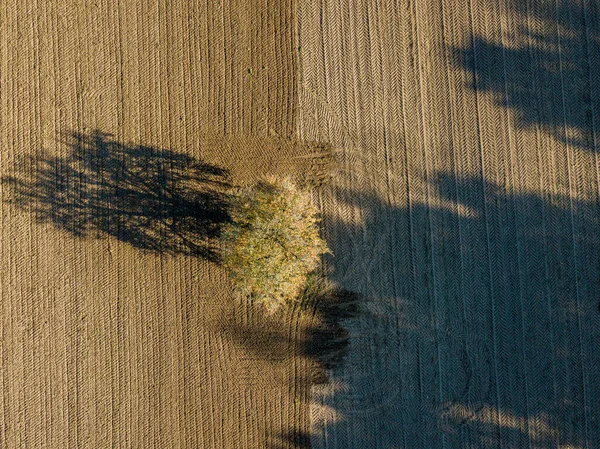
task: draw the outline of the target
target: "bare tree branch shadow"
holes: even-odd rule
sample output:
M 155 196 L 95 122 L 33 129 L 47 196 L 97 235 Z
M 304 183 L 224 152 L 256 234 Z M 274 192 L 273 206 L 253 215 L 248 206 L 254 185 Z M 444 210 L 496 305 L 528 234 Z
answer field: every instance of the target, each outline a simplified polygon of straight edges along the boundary
M 538 127 L 559 141 L 589 151 L 598 151 L 596 137 L 600 121 L 598 111 L 600 107 L 600 80 L 594 66 L 600 56 L 600 8 L 596 2 L 574 2 L 570 0 L 531 3 L 515 0 L 503 0 L 502 4 L 507 13 L 522 20 L 525 24 L 521 25 L 513 35 L 507 35 L 508 43 L 496 42 L 485 36 L 475 35 L 469 46 L 450 48 L 450 55 L 455 65 L 473 75 L 473 81 L 466 86 L 475 91 L 490 93 L 495 104 L 514 111 L 517 125 L 524 127 Z
M 229 185 L 227 170 L 195 159 L 187 155 L 164 149 L 121 143 L 109 134 L 96 130 L 88 134 L 72 133 L 64 137 L 63 143 L 69 148 L 65 157 L 44 155 L 25 160 L 15 176 L 1 178 L 0 182 L 8 187 L 17 206 L 34 214 L 39 222 L 49 223 L 77 237 L 102 237 L 107 235 L 140 249 L 160 253 L 199 256 L 215 262 L 219 259 L 214 239 L 219 235 L 221 225 L 228 221 L 226 189 Z

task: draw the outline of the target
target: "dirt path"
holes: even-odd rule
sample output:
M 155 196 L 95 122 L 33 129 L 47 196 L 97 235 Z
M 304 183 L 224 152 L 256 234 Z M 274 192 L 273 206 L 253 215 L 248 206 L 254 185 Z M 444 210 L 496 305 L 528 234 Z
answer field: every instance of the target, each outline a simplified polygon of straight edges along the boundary
M 1 310 L 0 357 L 0 446 L 4 448 L 237 448 L 292 447 L 305 441 L 308 430 L 306 363 L 296 347 L 304 332 L 294 312 L 269 323 L 266 333 L 259 313 L 233 302 L 224 273 L 211 261 L 210 238 L 222 219 L 219 193 L 221 183 L 244 184 L 269 171 L 296 172 L 306 160 L 290 158 L 313 150 L 293 141 L 296 116 L 295 10 L 291 1 L 62 1 L 0 1 L 0 190 L 0 306 Z
M 299 135 L 304 139 L 332 142 L 340 151 L 343 166 L 333 185 L 318 197 L 324 213 L 326 233 L 336 256 L 331 262 L 336 280 L 366 297 L 361 316 L 346 321 L 351 341 L 346 364 L 335 370 L 328 385 L 313 388 L 312 439 L 313 448 L 518 448 L 597 447 L 600 396 L 597 384 L 600 351 L 598 203 L 598 76 L 592 68 L 599 55 L 598 6 L 593 2 L 559 1 L 556 5 L 538 1 L 463 2 L 443 1 L 325 1 L 299 3 L 300 103 Z

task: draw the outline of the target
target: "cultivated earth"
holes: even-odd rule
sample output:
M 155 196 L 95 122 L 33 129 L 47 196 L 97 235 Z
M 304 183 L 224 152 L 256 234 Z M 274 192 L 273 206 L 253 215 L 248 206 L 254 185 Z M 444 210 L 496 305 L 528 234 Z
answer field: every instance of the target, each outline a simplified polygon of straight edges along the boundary
M 0 14 L 0 448 L 266 448 L 270 449 L 525 448 L 590 449 L 600 446 L 600 136 L 600 6 L 594 0 L 313 0 L 2 0 Z M 323 215 L 323 234 L 335 256 L 325 256 L 324 272 L 344 290 L 315 306 L 298 304 L 273 317 L 234 297 L 214 240 L 226 219 L 226 192 L 270 174 L 289 175 L 315 186 L 314 200 Z

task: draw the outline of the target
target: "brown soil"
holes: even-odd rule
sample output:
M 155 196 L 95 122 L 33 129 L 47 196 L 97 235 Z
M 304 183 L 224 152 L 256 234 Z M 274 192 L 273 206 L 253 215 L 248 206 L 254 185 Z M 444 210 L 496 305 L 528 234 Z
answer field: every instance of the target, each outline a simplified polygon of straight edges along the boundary
M 4 448 L 128 448 L 283 448 L 300 446 L 307 442 L 309 363 L 302 345 L 308 318 L 298 320 L 299 309 L 269 320 L 267 332 L 260 312 L 233 300 L 227 278 L 214 260 L 212 242 L 221 221 L 224 184 L 241 185 L 267 173 L 308 174 L 321 148 L 295 140 L 297 105 L 295 11 L 292 0 L 174 1 L 11 1 L 0 4 L 0 124 L 1 228 L 0 241 L 1 359 L 0 446 Z

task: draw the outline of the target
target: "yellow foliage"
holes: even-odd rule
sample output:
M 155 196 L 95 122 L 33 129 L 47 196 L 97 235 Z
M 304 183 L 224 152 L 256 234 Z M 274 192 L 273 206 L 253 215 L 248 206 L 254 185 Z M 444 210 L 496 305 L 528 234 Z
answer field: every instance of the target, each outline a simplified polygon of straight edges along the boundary
M 222 236 L 224 265 L 229 271 L 238 293 L 263 303 L 269 312 L 273 312 L 285 303 L 296 299 L 306 285 L 307 276 L 317 268 L 322 254 L 330 252 L 325 242 L 319 235 L 317 209 L 312 205 L 309 193 L 299 189 L 288 179 L 271 178 L 243 190 L 233 198 L 231 208 L 231 223 L 225 226 Z

